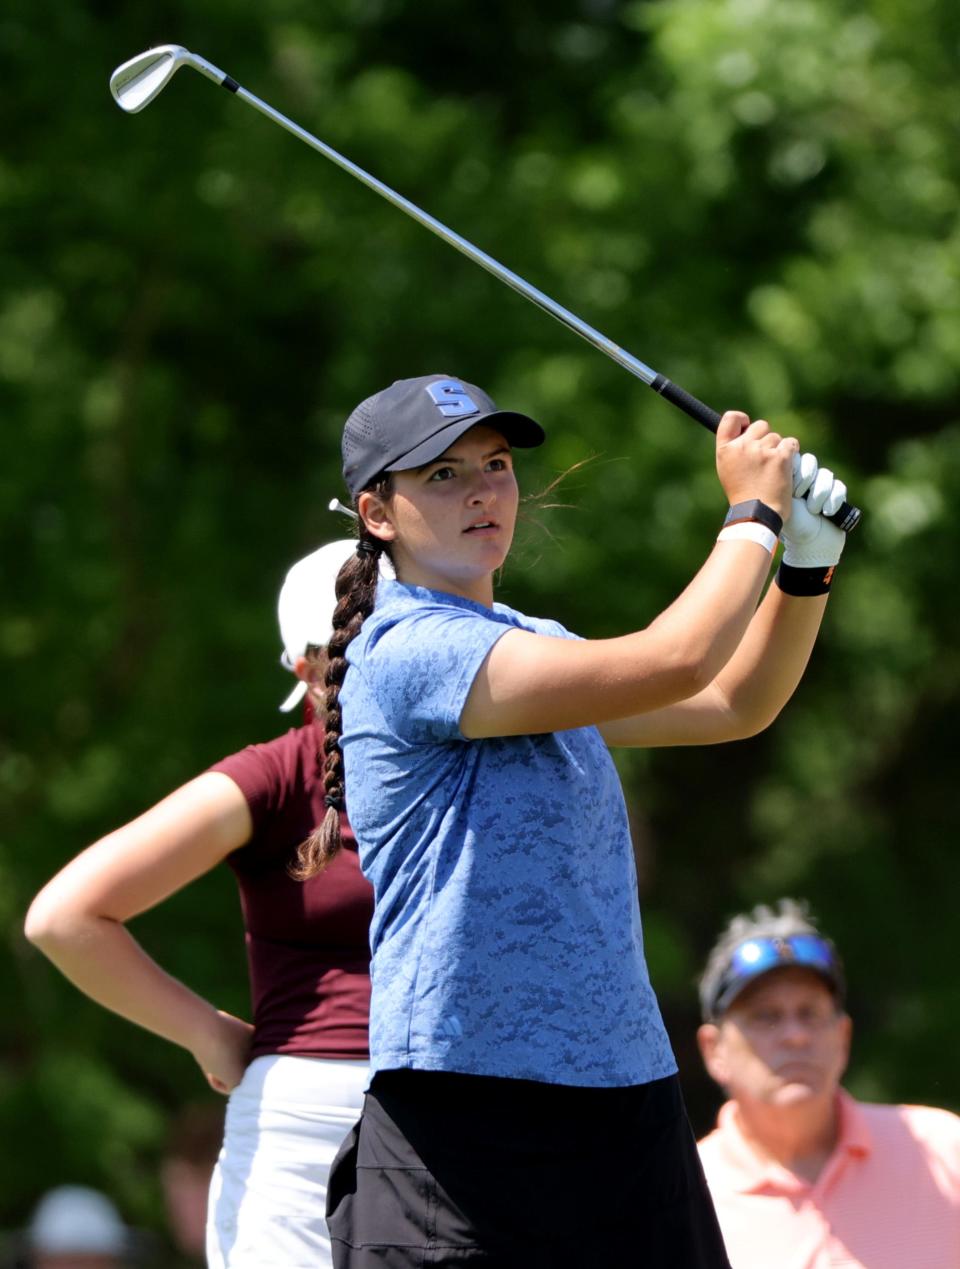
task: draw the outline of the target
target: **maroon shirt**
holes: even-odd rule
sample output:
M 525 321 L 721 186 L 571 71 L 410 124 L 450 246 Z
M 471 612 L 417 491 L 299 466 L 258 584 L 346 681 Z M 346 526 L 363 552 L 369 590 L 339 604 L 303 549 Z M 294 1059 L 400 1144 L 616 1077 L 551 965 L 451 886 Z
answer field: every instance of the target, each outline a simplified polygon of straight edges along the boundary
M 367 1058 L 370 985 L 368 928 L 373 909 L 373 890 L 360 872 L 355 838 L 344 816 L 341 820 L 343 849 L 325 871 L 305 882 L 294 881 L 287 872 L 298 847 L 325 815 L 324 793 L 318 758 L 323 732 L 312 722 L 265 744 L 252 745 L 210 767 L 229 776 L 244 793 L 254 822 L 252 840 L 226 857 L 238 880 L 245 927 L 255 1027 L 251 1058 L 277 1053 L 340 1059 Z

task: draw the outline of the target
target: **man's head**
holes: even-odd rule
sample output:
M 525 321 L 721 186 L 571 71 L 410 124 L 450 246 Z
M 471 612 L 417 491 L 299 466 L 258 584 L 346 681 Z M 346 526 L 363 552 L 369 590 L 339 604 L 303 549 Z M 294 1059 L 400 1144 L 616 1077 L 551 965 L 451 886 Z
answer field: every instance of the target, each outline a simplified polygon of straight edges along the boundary
M 707 1070 L 734 1100 L 784 1108 L 833 1095 L 845 1069 L 849 1051 L 850 1021 L 843 1008 L 844 982 L 842 964 L 831 942 L 818 932 L 804 905 L 783 899 L 773 907 L 762 905 L 734 918 L 716 942 L 699 985 L 704 1021 L 697 1036 Z
M 129 1264 L 128 1255 L 130 1236 L 113 1203 L 102 1193 L 84 1186 L 64 1185 L 47 1191 L 35 1208 L 27 1232 L 27 1241 L 32 1265 L 37 1269 L 120 1269 Z

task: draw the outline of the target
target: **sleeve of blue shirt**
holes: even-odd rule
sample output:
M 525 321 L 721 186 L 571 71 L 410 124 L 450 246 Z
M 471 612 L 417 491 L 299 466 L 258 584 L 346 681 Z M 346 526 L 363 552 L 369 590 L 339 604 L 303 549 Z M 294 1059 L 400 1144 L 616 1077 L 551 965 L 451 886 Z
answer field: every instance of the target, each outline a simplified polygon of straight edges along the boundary
M 472 608 L 425 604 L 407 612 L 372 638 L 364 653 L 362 671 L 387 725 L 396 736 L 411 744 L 432 744 L 465 740 L 458 725 L 466 700 L 480 666 L 497 640 L 514 625 L 492 613 L 488 617 Z

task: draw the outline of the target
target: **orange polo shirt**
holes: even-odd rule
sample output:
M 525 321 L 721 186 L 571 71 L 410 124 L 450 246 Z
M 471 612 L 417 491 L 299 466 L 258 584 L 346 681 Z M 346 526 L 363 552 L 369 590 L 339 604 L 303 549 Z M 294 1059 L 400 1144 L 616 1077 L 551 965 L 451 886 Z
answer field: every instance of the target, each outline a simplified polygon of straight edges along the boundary
M 862 1104 L 843 1092 L 839 1094 L 840 1133 L 837 1145 L 813 1186 L 783 1167 L 759 1156 L 739 1130 L 735 1105 L 730 1101 L 721 1108 L 717 1128 L 698 1145 L 733 1269 L 960 1269 L 960 1118 L 948 1111 L 924 1107 Z

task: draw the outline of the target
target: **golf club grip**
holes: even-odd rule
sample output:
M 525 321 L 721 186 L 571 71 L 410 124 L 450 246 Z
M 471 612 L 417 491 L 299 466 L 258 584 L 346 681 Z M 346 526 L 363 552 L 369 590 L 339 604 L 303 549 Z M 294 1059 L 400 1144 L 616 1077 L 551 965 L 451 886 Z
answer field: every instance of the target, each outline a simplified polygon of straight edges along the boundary
M 687 414 L 715 434 L 722 415 L 661 374 L 657 374 L 650 385 L 655 391 Z
M 657 373 L 650 386 L 659 394 L 714 433 L 722 416 L 704 403 L 664 376 Z M 861 518 L 862 512 L 854 506 L 844 501 L 836 512 L 826 517 L 840 529 L 849 533 L 857 526 Z

